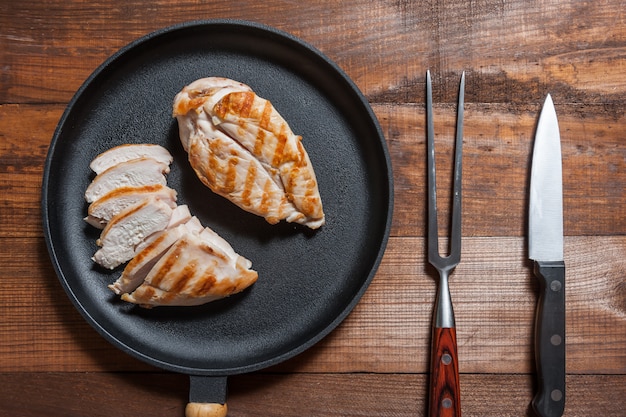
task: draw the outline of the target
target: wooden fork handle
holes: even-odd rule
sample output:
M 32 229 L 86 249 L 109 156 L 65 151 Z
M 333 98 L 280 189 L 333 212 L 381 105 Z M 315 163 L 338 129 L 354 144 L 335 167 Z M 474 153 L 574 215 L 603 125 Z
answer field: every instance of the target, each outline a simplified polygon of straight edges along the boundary
M 440 328 L 434 327 L 433 332 L 431 362 L 431 375 L 429 405 L 429 417 L 461 417 L 458 359 L 455 328 Z

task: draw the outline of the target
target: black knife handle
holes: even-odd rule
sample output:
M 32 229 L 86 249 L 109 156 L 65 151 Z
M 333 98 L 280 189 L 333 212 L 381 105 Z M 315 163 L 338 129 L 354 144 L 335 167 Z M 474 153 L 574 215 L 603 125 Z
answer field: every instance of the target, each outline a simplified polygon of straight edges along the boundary
M 535 350 L 536 368 L 538 379 L 538 390 L 532 402 L 533 408 L 538 416 L 545 417 L 561 417 L 564 411 L 565 399 L 565 271 L 565 265 L 563 261 L 552 262 L 542 261 L 535 261 L 534 272 L 540 283 L 540 293 L 536 312 L 535 333 Z

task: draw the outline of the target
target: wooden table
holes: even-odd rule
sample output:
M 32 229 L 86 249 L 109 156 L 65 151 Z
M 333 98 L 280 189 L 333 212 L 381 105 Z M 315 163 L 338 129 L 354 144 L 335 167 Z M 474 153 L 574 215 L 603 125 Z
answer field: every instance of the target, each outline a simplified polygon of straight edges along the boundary
M 41 227 L 40 191 L 44 161 L 56 124 L 73 94 L 94 69 L 119 48 L 153 30 L 189 20 L 216 18 L 245 19 L 267 24 L 302 38 L 334 60 L 354 81 L 368 99 L 383 128 L 394 168 L 395 208 L 389 245 L 374 281 L 351 315 L 332 333 L 308 351 L 273 368 L 228 379 L 230 416 L 421 416 L 426 414 L 430 327 L 435 288 L 434 278 L 425 267 L 425 173 L 424 85 L 426 68 L 433 72 L 435 110 L 441 189 L 446 188 L 458 79 L 463 70 L 467 76 L 465 116 L 463 242 L 462 261 L 450 281 L 458 328 L 463 415 L 468 416 L 527 416 L 534 389 L 533 323 L 538 287 L 526 255 L 527 200 L 530 157 L 536 119 L 546 94 L 553 94 L 562 134 L 567 277 L 567 416 L 626 416 L 626 59 L 626 9 L 621 1 L 402 1 L 376 0 L 296 2 L 269 0 L 263 2 L 100 0 L 8 0 L 0 3 L 0 341 L 0 416 L 182 416 L 189 386 L 187 377 L 155 369 L 121 352 L 100 337 L 79 315 L 59 284 L 48 257 Z

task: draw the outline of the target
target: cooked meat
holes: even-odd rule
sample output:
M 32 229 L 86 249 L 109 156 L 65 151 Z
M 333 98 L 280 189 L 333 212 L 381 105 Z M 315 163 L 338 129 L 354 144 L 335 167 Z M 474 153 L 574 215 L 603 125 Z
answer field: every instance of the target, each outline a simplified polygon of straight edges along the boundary
M 207 234 L 203 231 L 200 235 L 189 232 L 175 242 L 158 260 L 145 277 L 144 281 L 131 293 L 122 294 L 121 299 L 147 307 L 162 305 L 179 306 L 199 305 L 240 292 L 256 282 L 258 275 L 256 271 L 250 269 L 251 261 L 237 254 L 227 242 L 213 234 Z
M 103 229 L 97 243 L 100 247 L 91 259 L 105 268 L 113 269 L 128 261 L 121 275 L 109 288 L 125 300 L 147 307 L 158 305 L 198 305 L 242 291 L 257 280 L 258 274 L 250 269 L 251 262 L 236 253 L 228 243 L 211 230 L 203 226 L 197 218 L 192 216 L 187 205 L 177 205 L 177 192 L 166 185 L 166 178 L 172 158 L 168 151 L 157 145 L 122 145 L 100 154 L 90 165 L 96 176 L 85 192 L 85 199 L 89 204 L 87 222 L 97 228 Z M 282 205 L 290 206 L 283 193 L 269 177 L 264 188 L 255 191 L 257 198 L 276 197 L 277 211 L 283 211 Z M 260 171 L 264 171 L 260 163 L 245 149 L 238 147 L 242 160 L 254 165 Z M 232 89 L 237 85 L 226 83 Z M 276 191 L 268 192 L 271 187 Z
M 152 158 L 140 158 L 119 163 L 109 168 L 96 176 L 87 189 L 85 193 L 85 198 L 88 203 L 92 203 L 107 194 L 123 187 L 137 187 L 149 185 L 166 185 L 166 181 L 165 174 L 169 173 L 169 166 Z
M 287 200 L 284 191 L 263 167 L 257 159 L 235 142 L 219 131 L 215 131 L 215 136 L 201 140 L 191 140 L 190 145 L 189 161 L 194 170 L 201 181 L 215 192 L 229 199 L 245 210 L 264 217 L 272 224 L 298 212 L 294 205 Z
M 168 224 L 166 228 L 172 228 L 185 223 L 189 221 L 192 217 L 189 209 L 187 205 L 179 205 L 174 208 L 172 215 Z
M 88 209 L 88 215 L 84 220 L 93 226 L 100 229 L 104 228 L 109 221 L 117 214 L 128 207 L 137 204 L 148 197 L 153 196 L 170 205 L 173 210 L 176 206 L 177 194 L 175 190 L 160 184 L 154 184 L 135 187 L 123 187 L 117 188 L 111 191 L 92 203 Z
M 150 158 L 170 166 L 173 160 L 173 156 L 162 146 L 151 144 L 124 144 L 110 149 L 100 154 L 90 163 L 90 167 L 96 174 L 100 174 L 109 168 L 123 162 L 135 159 L 146 158 Z
M 245 210 L 264 217 L 269 223 L 276 223 L 282 219 L 306 225 L 314 230 L 324 224 L 325 220 L 316 178 L 310 159 L 302 144 L 302 138 L 296 135 L 270 102 L 256 95 L 248 86 L 229 79 L 213 77 L 197 80 L 178 93 L 174 101 L 173 114 L 178 119 L 181 142 L 188 153 L 190 163 L 202 182 L 215 192 L 227 198 Z
M 169 228 L 155 234 L 155 238 L 147 245 L 142 249 L 137 251 L 135 255 L 126 266 L 122 274 L 115 283 L 108 287 L 118 295 L 134 291 L 143 281 L 145 277 L 155 264 L 176 241 L 190 231 L 182 224 L 174 228 Z
M 114 216 L 104 229 L 97 243 L 101 247 L 94 255 L 93 260 L 106 268 L 113 269 L 123 263 L 132 259 L 135 253 L 135 248 L 147 237 L 166 228 L 172 216 L 172 210 L 168 204 L 154 197 L 151 197 L 143 200 L 138 204 L 127 208 Z
M 173 116 L 183 116 L 189 114 L 192 110 L 200 115 L 203 105 L 214 106 L 226 93 L 238 91 L 252 91 L 250 87 L 242 83 L 230 79 L 219 77 L 211 77 L 195 81 L 184 88 L 176 97 L 174 103 Z M 193 131 L 197 130 L 198 126 L 196 122 L 202 123 L 205 122 L 212 126 L 212 123 L 205 117 L 197 120 L 182 118 L 178 118 L 179 125 L 180 139 L 184 149 L 188 152 L 188 141 Z
M 201 223 L 197 217 L 193 216 L 185 223 L 186 228 L 192 233 L 196 234 L 200 234 L 204 229 L 204 227 Z
M 181 224 L 185 224 L 191 227 L 197 223 L 201 231 L 203 226 L 199 225 L 198 219 L 194 217 L 193 220 L 187 205 L 181 205 L 174 208 L 171 215 L 170 220 L 165 228 L 165 230 L 172 228 L 175 228 Z M 149 245 L 156 239 L 157 239 L 162 231 L 159 231 L 147 237 L 140 243 L 135 247 L 135 253 L 136 255 Z

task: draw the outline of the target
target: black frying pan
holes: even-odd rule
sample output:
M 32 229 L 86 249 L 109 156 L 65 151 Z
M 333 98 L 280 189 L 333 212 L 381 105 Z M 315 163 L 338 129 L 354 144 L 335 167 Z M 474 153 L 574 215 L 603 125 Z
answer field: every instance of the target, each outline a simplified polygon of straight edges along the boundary
M 79 89 L 60 120 L 50 146 L 43 179 L 42 198 L 44 233 L 51 257 L 61 283 L 76 308 L 99 333 L 118 348 L 150 364 L 191 376 L 190 403 L 226 403 L 226 376 L 258 370 L 276 364 L 306 350 L 334 329 L 352 310 L 372 280 L 386 246 L 392 217 L 393 193 L 391 167 L 383 134 L 366 100 L 350 79 L 327 57 L 295 37 L 266 26 L 248 22 L 219 20 L 188 23 L 157 31 L 121 49 L 96 70 Z M 91 261 L 98 232 L 81 220 L 87 214 L 83 194 L 93 176 L 87 165 L 96 155 L 118 144 L 147 142 L 164 145 L 175 157 L 167 183 L 179 192 L 179 204 L 187 204 L 193 214 L 231 243 L 235 250 L 252 261 L 259 274 L 258 282 L 241 294 L 199 307 L 161 307 L 148 310 L 120 301 L 107 287 L 121 272 L 104 270 Z M 272 227 L 261 218 L 245 212 L 203 186 L 192 171 L 179 141 L 176 121 L 170 116 L 173 97 L 185 84 L 205 76 L 225 76 L 250 85 L 257 94 L 271 101 L 303 141 L 316 172 L 327 220 L 326 225 L 316 231 L 283 222 Z M 199 405 L 198 416 L 207 411 Z

